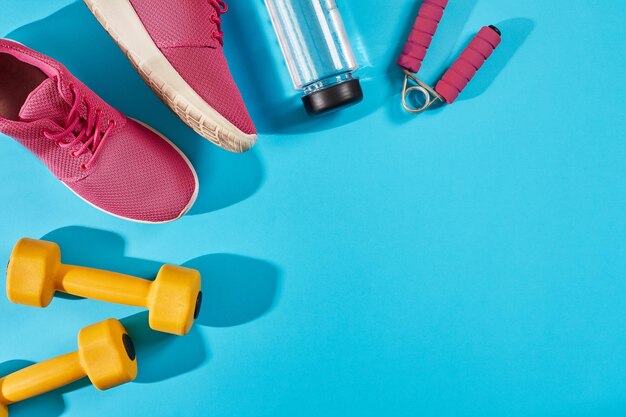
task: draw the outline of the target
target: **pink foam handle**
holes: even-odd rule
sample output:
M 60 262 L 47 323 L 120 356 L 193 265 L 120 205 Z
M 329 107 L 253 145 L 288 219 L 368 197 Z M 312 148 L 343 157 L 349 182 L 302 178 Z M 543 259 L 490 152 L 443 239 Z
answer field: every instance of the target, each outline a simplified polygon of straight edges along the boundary
M 402 53 L 397 62 L 400 67 L 413 73 L 417 73 L 421 67 L 424 58 L 433 38 L 448 2 L 448 0 L 424 0 L 419 10 L 418 14 L 408 38 L 407 42 L 404 47 Z
M 466 78 L 467 82 L 469 82 L 475 73 L 477 69 L 468 62 L 464 60 L 457 60 L 456 63 L 456 69 L 455 67 L 456 72 L 462 75 Z
M 486 61 L 492 54 L 501 41 L 501 36 L 499 30 L 493 26 L 485 26 L 479 32 L 471 41 L 459 57 L 446 72 L 437 84 L 435 88 L 436 92 L 442 96 L 448 104 L 452 104 Z

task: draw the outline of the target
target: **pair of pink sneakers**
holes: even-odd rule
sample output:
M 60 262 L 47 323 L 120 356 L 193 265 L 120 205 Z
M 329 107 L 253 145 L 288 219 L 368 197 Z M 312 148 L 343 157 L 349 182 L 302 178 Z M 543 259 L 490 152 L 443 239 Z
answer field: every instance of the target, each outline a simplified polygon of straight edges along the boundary
M 110 106 L 77 79 L 60 63 L 13 41 L 0 39 L 0 132 L 15 139 L 37 156 L 63 184 L 83 199 L 100 210 L 125 219 L 149 223 L 161 223 L 180 219 L 192 206 L 199 192 L 198 178 L 192 165 L 179 149 L 155 130 L 124 115 Z M 227 6 L 222 0 L 84 0 L 92 12 L 117 43 L 152 89 L 180 118 L 202 136 L 230 151 L 243 152 L 251 148 L 256 140 L 256 131 L 228 68 L 222 47 L 221 15 L 226 12 Z

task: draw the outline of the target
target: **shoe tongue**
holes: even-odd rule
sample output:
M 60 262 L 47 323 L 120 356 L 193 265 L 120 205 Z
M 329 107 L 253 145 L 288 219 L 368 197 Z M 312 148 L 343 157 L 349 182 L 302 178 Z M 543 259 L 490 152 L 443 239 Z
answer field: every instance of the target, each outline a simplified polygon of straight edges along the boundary
M 58 88 L 58 77 L 54 76 L 45 80 L 34 90 L 30 94 L 27 98 L 19 113 L 19 117 L 21 121 L 28 122 L 44 119 L 49 119 L 60 125 L 64 124 L 70 111 L 70 107 L 64 100 L 60 94 Z

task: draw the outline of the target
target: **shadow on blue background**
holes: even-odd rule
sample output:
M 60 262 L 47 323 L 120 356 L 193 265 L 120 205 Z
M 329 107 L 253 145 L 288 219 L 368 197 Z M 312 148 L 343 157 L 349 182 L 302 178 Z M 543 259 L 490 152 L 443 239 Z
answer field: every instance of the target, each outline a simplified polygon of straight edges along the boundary
M 262 165 L 254 150 L 242 155 L 230 153 L 222 150 L 196 134 L 175 116 L 146 85 L 123 54 L 81 1 L 66 7 L 44 19 L 24 26 L 10 33 L 7 37 L 18 41 L 59 61 L 90 88 L 113 106 L 132 117 L 141 120 L 154 127 L 175 143 L 190 159 L 197 171 L 201 185 L 198 200 L 189 214 L 194 215 L 215 211 L 235 204 L 253 195 L 262 185 L 264 174 Z
M 170 379 L 194 370 L 210 359 L 210 353 L 197 328 L 193 326 L 188 334 L 183 337 L 154 331 L 148 327 L 148 312 L 144 311 L 120 320 L 133 340 L 136 351 L 138 363 L 138 373 L 135 383 L 152 383 Z
M 213 327 L 229 327 L 251 322 L 271 310 L 277 298 L 279 279 L 279 273 L 275 266 L 265 261 L 238 255 L 228 254 L 211 254 L 188 261 L 182 265 L 202 272 L 203 308 L 197 322 L 203 325 Z

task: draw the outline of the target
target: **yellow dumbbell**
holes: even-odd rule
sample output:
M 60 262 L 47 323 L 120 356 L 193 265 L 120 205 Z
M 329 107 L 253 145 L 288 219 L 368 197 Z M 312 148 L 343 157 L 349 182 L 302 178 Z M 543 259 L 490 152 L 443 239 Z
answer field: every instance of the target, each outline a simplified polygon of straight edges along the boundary
M 96 269 L 62 264 L 60 249 L 56 243 L 30 239 L 21 239 L 16 245 L 11 256 L 7 270 L 7 295 L 11 302 L 39 307 L 45 307 L 50 304 L 55 292 L 59 291 L 77 296 L 122 304 L 149 308 L 149 326 L 155 330 L 180 335 L 187 334 L 199 313 L 202 298 L 200 273 L 196 270 L 170 265 L 163 265 L 154 281 L 145 280 L 127 275 Z
M 8 405 L 57 389 L 80 379 L 87 377 L 98 390 L 104 390 L 135 380 L 137 373 L 137 363 L 135 359 L 135 351 L 133 343 L 122 324 L 118 320 L 109 319 L 87 327 L 81 330 L 78 335 L 78 351 L 67 354 L 29 366 L 11 374 L 0 378 L 0 417 L 8 417 Z

